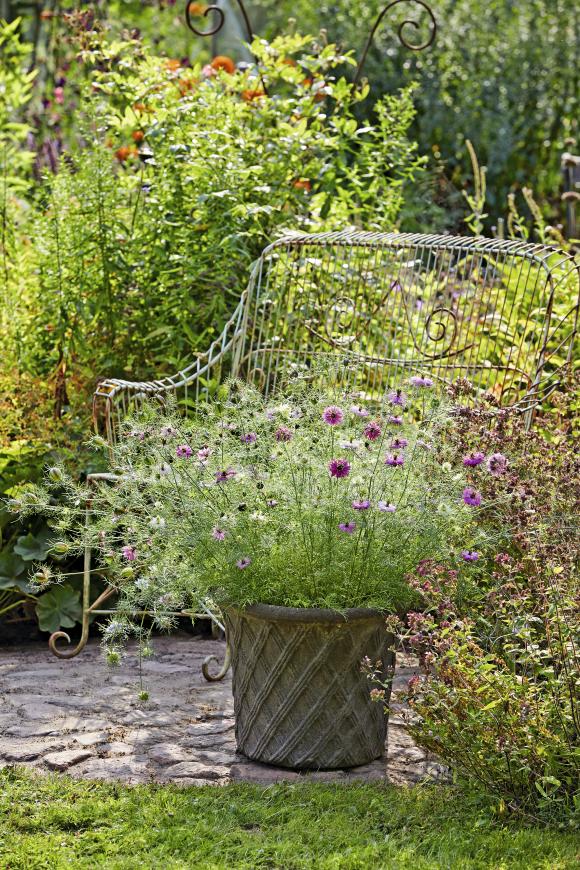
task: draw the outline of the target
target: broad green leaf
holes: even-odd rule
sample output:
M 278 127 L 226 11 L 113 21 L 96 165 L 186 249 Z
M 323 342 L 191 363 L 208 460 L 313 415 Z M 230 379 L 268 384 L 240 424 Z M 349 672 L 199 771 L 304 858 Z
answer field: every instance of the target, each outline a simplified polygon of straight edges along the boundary
M 36 606 L 36 611 L 40 629 L 44 631 L 54 632 L 61 628 L 70 628 L 82 620 L 82 609 L 80 601 L 80 591 L 74 589 L 68 584 L 56 586 L 40 597 Z
M 15 589 L 27 593 L 30 589 L 25 577 L 26 564 L 20 556 L 13 552 L 7 550 L 0 554 L 0 589 Z
M 51 532 L 47 529 L 35 536 L 31 533 L 19 537 L 13 551 L 20 556 L 26 561 L 33 561 L 31 560 L 41 561 L 45 560 L 49 551 L 48 541 L 51 536 Z

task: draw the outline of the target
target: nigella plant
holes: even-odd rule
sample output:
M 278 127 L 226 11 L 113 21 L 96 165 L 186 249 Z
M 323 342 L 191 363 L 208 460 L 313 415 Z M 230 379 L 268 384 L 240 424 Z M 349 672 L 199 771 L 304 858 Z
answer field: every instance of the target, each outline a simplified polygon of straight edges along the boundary
M 402 390 L 386 393 L 381 403 L 359 394 L 321 393 L 298 380 L 286 392 L 267 400 L 250 386 L 231 381 L 222 399 L 210 402 L 189 418 L 150 406 L 127 422 L 111 456 L 116 483 L 101 483 L 92 494 L 68 481 L 69 507 L 46 507 L 62 515 L 52 520 L 62 533 L 68 527 L 73 547 L 88 542 L 120 592 L 120 609 L 127 614 L 146 609 L 156 614 L 158 627 L 167 627 L 171 610 L 187 607 L 197 610 L 209 602 L 242 606 L 257 602 L 299 607 L 374 607 L 386 612 L 407 612 L 418 596 L 407 578 L 421 560 L 453 557 L 466 570 L 482 570 L 472 554 L 485 552 L 486 542 L 477 517 L 486 506 L 470 468 L 459 461 L 450 463 L 445 434 L 449 424 L 449 410 L 427 385 L 413 380 Z M 481 474 L 493 474 L 502 463 L 495 456 L 493 469 L 482 468 Z M 84 506 L 90 493 L 89 522 L 85 524 Z

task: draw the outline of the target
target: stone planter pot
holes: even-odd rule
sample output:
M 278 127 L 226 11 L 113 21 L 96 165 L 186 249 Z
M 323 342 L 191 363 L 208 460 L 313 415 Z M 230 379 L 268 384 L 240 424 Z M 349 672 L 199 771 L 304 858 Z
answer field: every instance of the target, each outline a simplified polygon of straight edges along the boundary
M 351 609 L 342 613 L 330 610 L 291 608 L 266 605 L 255 605 L 242 610 L 227 607 L 224 612 L 232 653 L 234 707 L 238 749 L 250 759 L 295 769 L 334 769 L 362 765 L 383 756 L 387 722 L 383 704 L 370 701 L 370 682 L 360 668 L 362 659 L 367 656 L 374 662 L 381 659 L 384 669 L 394 665 L 393 636 L 386 632 L 383 614 L 367 609 Z

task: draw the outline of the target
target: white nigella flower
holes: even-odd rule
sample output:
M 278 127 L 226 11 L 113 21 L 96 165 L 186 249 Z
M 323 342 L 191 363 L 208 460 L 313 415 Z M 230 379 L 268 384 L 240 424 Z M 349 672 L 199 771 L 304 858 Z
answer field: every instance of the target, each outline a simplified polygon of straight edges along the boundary
M 263 514 L 257 511 L 255 511 L 250 515 L 250 519 L 260 522 L 265 522 L 267 521 L 267 517 Z
M 110 638 L 126 634 L 126 624 L 119 620 L 111 620 L 105 628 L 103 632 L 105 636 Z
M 356 440 L 347 440 L 340 442 L 340 448 L 348 450 L 356 450 L 362 447 L 363 441 L 354 439 Z
M 154 529 L 161 529 L 166 526 L 166 522 L 164 518 L 160 516 L 152 517 L 149 523 L 149 526 Z
M 150 587 L 151 583 L 150 579 L 143 577 L 139 577 L 135 582 L 135 587 L 141 592 L 146 592 Z

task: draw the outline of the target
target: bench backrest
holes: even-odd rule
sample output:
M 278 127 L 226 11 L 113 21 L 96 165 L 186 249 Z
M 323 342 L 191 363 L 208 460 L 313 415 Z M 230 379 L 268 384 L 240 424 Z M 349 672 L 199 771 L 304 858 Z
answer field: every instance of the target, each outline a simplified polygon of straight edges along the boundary
M 430 235 L 347 232 L 288 236 L 267 247 L 255 265 L 249 285 L 218 339 L 179 373 L 150 382 L 110 380 L 100 383 L 95 396 L 95 410 L 104 420 L 108 438 L 114 440 L 119 422 L 130 406 L 148 396 L 175 393 L 185 409 L 196 405 L 228 375 L 242 376 L 269 394 L 280 380 L 294 374 L 331 377 L 370 398 L 401 384 L 413 374 L 428 376 L 442 386 L 462 377 L 469 379 L 479 395 L 491 391 L 499 407 L 514 405 L 530 410 L 570 371 L 576 348 L 580 288 L 579 265 L 568 255 L 545 246 L 520 242 Z

